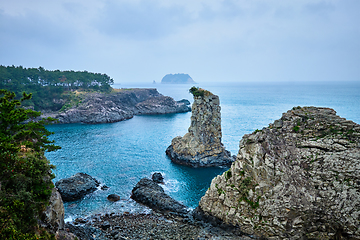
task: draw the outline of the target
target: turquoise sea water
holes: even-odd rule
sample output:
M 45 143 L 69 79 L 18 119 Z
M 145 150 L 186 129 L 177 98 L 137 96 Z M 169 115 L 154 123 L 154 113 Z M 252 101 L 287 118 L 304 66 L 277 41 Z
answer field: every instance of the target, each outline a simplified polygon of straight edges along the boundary
M 92 214 L 108 212 L 127 212 L 148 211 L 145 207 L 141 206 L 130 199 L 131 190 L 142 177 L 150 177 L 153 172 L 161 172 L 165 178 L 164 190 L 172 197 L 190 207 L 195 208 L 209 186 L 212 178 L 224 172 L 227 168 L 217 168 L 195 169 L 172 163 L 165 155 L 165 151 L 175 136 L 184 136 L 190 124 L 191 113 L 136 116 L 132 119 L 117 123 L 89 125 L 85 124 L 69 124 L 48 126 L 48 129 L 56 133 L 51 137 L 63 148 L 59 151 L 45 154 L 51 163 L 56 165 L 54 182 L 62 178 L 68 177 L 78 172 L 85 172 L 96 178 L 110 188 L 105 191 L 99 190 L 81 200 L 65 204 L 66 212 L 66 218 L 70 220 L 80 216 L 84 217 Z M 225 146 L 233 155 L 237 155 L 239 142 L 243 135 L 264 127 L 281 117 L 282 113 L 296 106 L 308 106 L 329 107 L 335 109 L 340 116 L 360 124 L 360 83 L 352 82 L 339 83 L 234 83 L 200 84 L 196 85 L 219 95 L 221 105 L 223 142 Z M 144 87 L 157 88 L 160 93 L 172 97 L 176 100 L 189 99 L 192 103 L 192 96 L 187 92 L 191 85 L 135 84 L 113 85 L 116 88 L 123 88 Z M 115 203 L 110 202 L 105 198 L 112 193 L 120 194 L 121 200 Z

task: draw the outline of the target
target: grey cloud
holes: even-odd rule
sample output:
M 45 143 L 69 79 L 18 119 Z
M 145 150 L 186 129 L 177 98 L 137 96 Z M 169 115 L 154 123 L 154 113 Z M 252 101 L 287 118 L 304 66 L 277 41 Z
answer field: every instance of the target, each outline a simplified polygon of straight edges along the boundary
M 17 16 L 16 17 L 7 15 L 0 11 L 0 30 L 2 37 L 2 45 L 12 44 L 16 42 L 23 45 L 28 45 L 29 43 L 46 46 L 53 47 L 60 47 L 65 46 L 70 43 L 74 41 L 74 36 L 72 29 L 68 28 L 65 26 L 52 21 L 34 12 L 30 12 L 25 15 Z
M 144 40 L 160 38 L 176 31 L 178 27 L 186 25 L 190 23 L 191 19 L 186 13 L 183 8 L 174 6 L 170 7 L 163 7 L 153 4 L 148 1 L 142 1 L 141 4 L 136 4 L 127 2 L 123 3 L 115 3 L 107 4 L 100 16 L 96 20 L 95 25 L 99 31 L 109 35 L 113 35 L 131 39 Z
M 331 11 L 333 11 L 335 10 L 335 6 L 331 3 L 327 1 L 321 1 L 319 2 L 311 3 L 304 6 L 304 11 L 308 13 L 315 14 L 325 14 Z
M 160 78 L 168 72 L 185 72 L 202 79 L 213 81 L 219 79 L 238 80 L 286 80 L 290 77 L 297 80 L 337 80 L 343 77 L 349 80 L 359 80 L 360 72 L 358 65 L 360 58 L 360 27 L 359 23 L 360 0 L 307 0 L 301 1 L 275 0 L 263 1 L 229 0 L 176 1 L 160 0 L 100 0 L 76 1 L 62 0 L 56 1 L 44 1 L 34 0 L 33 5 L 23 0 L 13 0 L 6 4 L 0 1 L 0 8 L 5 9 L 0 14 L 0 64 L 9 64 L 60 69 L 86 70 L 106 73 L 112 76 L 117 82 L 134 80 L 141 81 Z

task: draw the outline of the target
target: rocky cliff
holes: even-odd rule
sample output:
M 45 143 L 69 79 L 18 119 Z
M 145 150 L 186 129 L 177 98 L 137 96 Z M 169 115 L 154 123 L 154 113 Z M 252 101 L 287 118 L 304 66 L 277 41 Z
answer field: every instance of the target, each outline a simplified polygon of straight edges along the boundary
M 240 149 L 236 160 L 227 172 L 213 179 L 210 187 L 200 202 L 197 211 L 202 214 L 204 218 L 219 220 L 239 227 L 243 232 L 272 239 L 360 239 L 360 125 L 348 120 L 339 117 L 333 109 L 310 107 L 297 107 L 283 114 L 282 118 L 265 128 L 244 136 L 240 142 Z
M 84 100 L 80 101 L 77 105 L 62 112 L 52 113 L 42 115 L 45 117 L 51 116 L 59 120 L 60 123 L 76 123 L 80 122 L 85 123 L 105 123 L 116 122 L 132 118 L 134 115 L 145 114 L 160 114 L 186 112 L 191 110 L 186 101 L 176 101 L 170 97 L 164 96 L 155 89 L 122 89 L 121 91 L 111 94 L 91 93 L 87 94 Z
M 173 139 L 171 145 L 167 148 L 166 153 L 174 162 L 195 167 L 204 167 L 226 165 L 230 165 L 235 159 L 231 156 L 229 151 L 226 151 L 221 141 L 222 134 L 221 129 L 221 118 L 219 97 L 208 91 L 203 91 L 203 96 L 194 96 L 194 102 L 192 106 L 191 126 L 189 127 L 188 132 L 182 137 L 177 137 Z

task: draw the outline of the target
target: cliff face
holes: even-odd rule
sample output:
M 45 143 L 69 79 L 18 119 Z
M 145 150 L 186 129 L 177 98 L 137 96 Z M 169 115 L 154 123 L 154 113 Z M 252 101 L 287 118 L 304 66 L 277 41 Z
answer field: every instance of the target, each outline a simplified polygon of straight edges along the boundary
M 65 224 L 64 221 L 64 216 L 65 212 L 63 202 L 60 194 L 55 187 L 52 190 L 52 194 L 49 200 L 49 204 L 43 212 L 41 217 L 42 219 L 38 221 L 42 227 L 44 227 L 48 229 L 48 231 L 54 234 L 59 231 L 64 229 Z
M 80 122 L 85 123 L 103 123 L 116 122 L 132 118 L 134 115 L 145 114 L 160 114 L 186 112 L 191 111 L 190 107 L 185 102 L 181 101 L 177 102 L 170 97 L 164 96 L 155 89 L 132 89 L 128 90 L 123 90 L 114 94 L 106 94 L 94 93 L 90 94 L 77 106 L 69 109 L 63 112 L 44 115 L 45 117 L 50 116 L 58 119 L 60 123 L 76 123 Z
M 221 141 L 222 134 L 221 129 L 221 118 L 219 97 L 209 92 L 203 96 L 195 96 L 192 108 L 191 125 L 188 130 L 188 133 L 181 137 L 177 137 L 173 139 L 171 145 L 167 148 L 166 153 L 171 159 L 173 161 L 177 163 L 197 167 L 203 167 L 225 165 L 230 165 L 235 159 L 231 157 L 230 152 L 226 151 Z
M 265 128 L 244 136 L 240 142 L 240 149 L 236 160 L 228 171 L 222 175 L 214 178 L 209 189 L 199 203 L 198 211 L 206 218 L 221 220 L 230 224 L 239 226 L 243 232 L 274 239 L 360 239 L 360 125 L 337 116 L 334 110 L 326 108 L 304 107 L 298 107 L 283 114 L 282 118 Z

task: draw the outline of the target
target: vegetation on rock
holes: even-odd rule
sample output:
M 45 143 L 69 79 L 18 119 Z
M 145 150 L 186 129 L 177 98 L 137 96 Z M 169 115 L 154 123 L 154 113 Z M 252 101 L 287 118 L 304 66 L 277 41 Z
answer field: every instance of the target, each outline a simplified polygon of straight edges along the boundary
M 202 97 L 204 96 L 206 91 L 203 89 L 199 89 L 201 88 L 197 87 L 194 86 L 190 88 L 189 91 L 192 95 L 193 94 L 194 97 L 200 96 Z
M 54 238 L 46 230 L 39 227 L 36 220 L 40 218 L 41 212 L 47 207 L 53 186 L 51 179 L 55 177 L 50 170 L 55 167 L 51 165 L 44 155 L 45 151 L 53 151 L 61 148 L 56 146 L 47 137 L 52 134 L 43 125 L 56 120 L 49 118 L 35 122 L 31 119 L 38 117 L 41 113 L 29 109 L 25 109 L 21 107 L 22 102 L 31 99 L 31 94 L 28 95 L 24 93 L 20 101 L 15 99 L 15 94 L 6 90 L 0 90 L 0 195 L 0 239 L 50 239 Z

